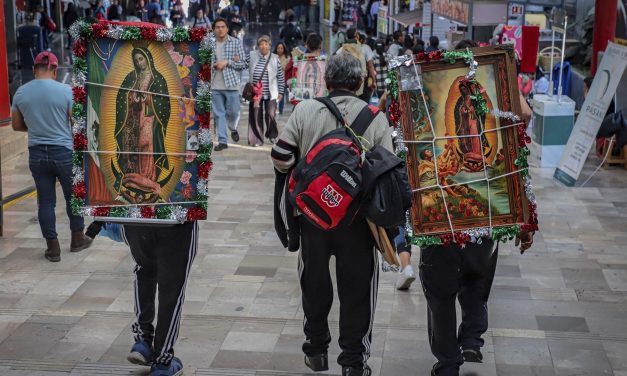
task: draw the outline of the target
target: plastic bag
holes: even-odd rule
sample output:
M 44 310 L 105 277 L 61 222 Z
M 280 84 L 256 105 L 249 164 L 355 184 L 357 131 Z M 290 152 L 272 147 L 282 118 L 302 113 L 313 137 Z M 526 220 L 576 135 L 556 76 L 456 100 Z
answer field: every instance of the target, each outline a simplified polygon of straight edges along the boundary
M 122 226 L 124 225 L 117 223 L 104 223 L 99 234 L 100 236 L 104 236 L 109 238 L 117 242 L 125 242 L 123 235 L 123 231 Z

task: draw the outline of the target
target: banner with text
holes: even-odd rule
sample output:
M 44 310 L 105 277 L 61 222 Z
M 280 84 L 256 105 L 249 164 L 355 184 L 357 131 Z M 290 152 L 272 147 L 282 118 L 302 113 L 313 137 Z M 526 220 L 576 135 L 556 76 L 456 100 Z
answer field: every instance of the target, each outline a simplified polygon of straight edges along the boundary
M 609 42 L 600 65 L 583 105 L 554 175 L 555 178 L 568 186 L 574 186 L 580 174 L 589 152 L 596 138 L 597 133 L 615 93 L 627 64 L 627 47 Z

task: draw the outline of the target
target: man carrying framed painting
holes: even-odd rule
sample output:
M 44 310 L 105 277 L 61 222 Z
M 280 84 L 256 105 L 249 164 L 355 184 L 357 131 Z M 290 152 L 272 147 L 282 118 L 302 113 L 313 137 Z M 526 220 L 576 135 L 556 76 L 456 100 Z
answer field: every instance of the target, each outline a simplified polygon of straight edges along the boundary
M 421 248 L 419 274 L 427 302 L 429 345 L 437 360 L 430 375 L 458 376 L 463 362 L 482 362 L 483 335 L 488 328 L 487 303 L 495 272 L 499 242 L 514 238 L 522 253 L 532 245 L 537 223 L 534 198 L 527 170 L 526 125 L 520 118 L 521 110 L 512 50 L 490 48 L 465 49 L 419 56 L 415 64 L 400 65 L 399 73 L 399 111 L 392 116 L 400 119 L 407 151 L 408 170 L 414 195 L 411 217 L 412 242 Z M 461 305 L 462 323 L 457 328 L 456 301 Z

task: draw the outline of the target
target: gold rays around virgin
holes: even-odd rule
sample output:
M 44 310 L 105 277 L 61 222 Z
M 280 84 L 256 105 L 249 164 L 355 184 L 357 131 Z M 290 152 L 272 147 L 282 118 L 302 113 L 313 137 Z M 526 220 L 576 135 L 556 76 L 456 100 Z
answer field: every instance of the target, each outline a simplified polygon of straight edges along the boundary
M 109 190 L 115 197 L 117 193 L 113 187 L 115 178 L 111 167 L 112 163 L 117 167 L 116 141 L 114 135 L 116 123 L 116 101 L 119 91 L 124 89 L 115 89 L 120 87 L 126 76 L 134 70 L 133 60 L 131 54 L 133 47 L 132 41 L 124 42 L 114 57 L 108 73 L 105 78 L 104 84 L 115 88 L 102 88 L 101 104 L 99 139 L 99 151 L 100 165 Z M 165 79 L 169 94 L 173 96 L 184 96 L 183 87 L 177 68 L 167 51 L 160 42 L 151 42 L 146 46 L 152 55 L 155 68 Z M 186 137 L 185 124 L 179 116 L 180 106 L 177 98 L 170 98 L 170 116 L 167 123 L 164 144 L 166 153 L 185 153 Z M 168 156 L 170 167 L 174 170 L 173 176 L 166 185 L 161 188 L 161 198 L 167 200 L 174 190 L 182 174 L 184 166 L 184 157 L 172 155 Z M 168 173 L 163 171 L 159 179 Z

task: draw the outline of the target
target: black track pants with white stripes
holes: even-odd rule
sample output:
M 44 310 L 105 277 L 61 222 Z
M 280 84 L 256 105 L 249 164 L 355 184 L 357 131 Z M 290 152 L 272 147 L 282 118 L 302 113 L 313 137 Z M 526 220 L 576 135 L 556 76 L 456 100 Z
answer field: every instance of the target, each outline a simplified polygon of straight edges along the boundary
M 330 231 L 321 230 L 301 217 L 301 250 L 299 262 L 299 269 L 304 315 L 304 329 L 306 340 L 303 346 L 303 352 L 307 355 L 326 353 L 331 339 L 328 324 L 328 317 L 333 301 L 333 289 L 329 266 L 330 256 L 335 254 L 337 287 L 340 304 L 340 333 L 339 344 L 342 351 L 338 358 L 338 363 L 343 366 L 362 367 L 369 358 L 373 324 L 378 290 L 378 256 L 374 247 L 374 239 L 365 221 L 360 221 L 347 228 Z
M 149 343 L 153 343 L 154 353 L 154 362 L 168 365 L 174 355 L 173 348 L 178 336 L 182 309 L 185 297 L 185 290 L 191 266 L 197 251 L 198 237 L 198 226 L 196 221 L 172 226 L 124 225 L 124 234 L 136 264 L 134 271 L 135 275 L 135 306 L 136 320 L 132 328 L 136 341 L 140 338 Z M 155 301 L 158 286 L 158 307 L 156 329 L 153 324 L 155 317 Z

